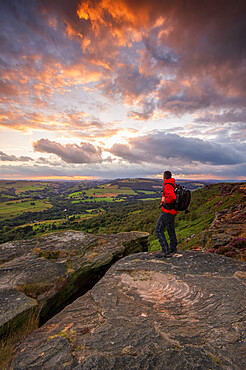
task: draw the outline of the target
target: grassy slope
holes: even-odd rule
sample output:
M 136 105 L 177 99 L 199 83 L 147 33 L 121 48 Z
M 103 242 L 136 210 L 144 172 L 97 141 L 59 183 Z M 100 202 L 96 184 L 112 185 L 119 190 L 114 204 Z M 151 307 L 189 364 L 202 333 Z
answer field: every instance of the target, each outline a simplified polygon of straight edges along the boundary
M 195 191 L 192 194 L 192 198 L 190 206 L 190 212 L 186 217 L 182 211 L 177 218 L 177 231 L 179 243 L 181 249 L 186 249 L 199 248 L 202 233 L 209 228 L 215 217 L 216 212 L 219 212 L 225 209 L 229 209 L 239 204 L 245 203 L 244 196 L 240 189 L 236 190 L 238 184 L 231 185 L 232 193 L 223 191 L 223 185 L 219 184 L 215 185 L 211 185 Z
M 0 192 L 6 190 L 10 190 L 8 189 L 14 188 L 17 195 L 18 194 L 27 191 L 35 191 L 42 190 L 51 186 L 52 186 L 52 183 L 48 182 L 32 181 L 7 181 L 1 180 L 0 183 Z
M 44 200 L 34 200 L 26 198 L 26 199 L 4 202 L 1 203 L 0 212 L 0 220 L 9 219 L 13 217 L 15 217 L 23 213 L 24 212 L 33 212 L 42 211 L 51 208 L 52 206 L 48 201 Z
M 119 189 L 114 187 L 108 187 L 106 188 L 94 188 L 87 190 L 76 192 L 72 193 L 68 195 L 68 198 L 83 198 L 84 194 L 86 196 L 107 197 L 111 198 L 114 197 L 115 197 L 120 194 L 122 195 L 126 194 L 127 195 L 132 195 L 136 194 L 132 189 L 128 188 L 123 188 Z

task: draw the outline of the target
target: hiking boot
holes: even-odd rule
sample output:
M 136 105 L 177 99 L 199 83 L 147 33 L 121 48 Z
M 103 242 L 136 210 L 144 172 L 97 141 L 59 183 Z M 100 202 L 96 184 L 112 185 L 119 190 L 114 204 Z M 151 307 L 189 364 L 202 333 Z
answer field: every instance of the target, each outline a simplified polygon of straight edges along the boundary
M 170 254 L 169 252 L 170 256 L 171 256 L 177 253 L 178 253 L 178 252 L 177 248 L 173 249 L 170 249 Z
M 169 253 L 161 252 L 163 251 L 157 251 L 159 252 L 155 252 L 154 255 L 155 257 L 160 258 L 166 258 L 170 257 Z

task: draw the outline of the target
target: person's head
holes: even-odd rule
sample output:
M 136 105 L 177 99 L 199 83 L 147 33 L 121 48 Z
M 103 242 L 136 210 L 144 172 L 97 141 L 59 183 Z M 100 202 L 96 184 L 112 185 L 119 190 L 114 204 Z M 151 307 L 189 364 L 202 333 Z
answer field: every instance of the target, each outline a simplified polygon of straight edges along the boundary
M 169 171 L 165 171 L 163 175 L 164 179 L 170 179 L 172 176 L 171 172 Z

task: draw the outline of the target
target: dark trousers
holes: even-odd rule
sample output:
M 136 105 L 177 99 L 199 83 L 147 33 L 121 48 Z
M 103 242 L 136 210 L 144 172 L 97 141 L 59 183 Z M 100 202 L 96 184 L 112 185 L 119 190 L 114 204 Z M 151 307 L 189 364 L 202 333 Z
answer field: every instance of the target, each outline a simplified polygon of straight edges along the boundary
M 177 244 L 177 240 L 175 232 L 174 220 L 175 216 L 168 213 L 163 212 L 160 216 L 157 222 L 155 231 L 163 252 L 168 253 L 176 250 Z M 166 227 L 169 236 L 170 242 L 170 249 L 168 244 L 164 233 L 164 228 Z

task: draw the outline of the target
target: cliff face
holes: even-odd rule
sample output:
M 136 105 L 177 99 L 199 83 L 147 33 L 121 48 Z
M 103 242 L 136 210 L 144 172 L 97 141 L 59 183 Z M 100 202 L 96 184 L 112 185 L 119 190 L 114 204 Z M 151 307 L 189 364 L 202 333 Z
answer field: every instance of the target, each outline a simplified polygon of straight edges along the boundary
M 32 368 L 45 369 L 177 369 L 242 369 L 246 366 L 244 337 L 245 323 L 244 318 L 246 303 L 245 287 L 246 277 L 246 264 L 220 255 L 198 252 L 184 251 L 168 259 L 156 259 L 152 253 L 140 253 L 123 258 L 112 266 L 101 280 L 91 290 L 68 306 L 25 340 L 21 345 L 18 353 L 11 366 L 12 369 L 28 369 Z
M 103 275 L 112 264 L 120 258 L 131 253 L 147 250 L 147 233 L 134 232 L 111 235 L 97 235 L 71 231 L 54 233 L 30 240 L 10 242 L 0 245 L 0 335 L 14 327 L 18 327 L 25 324 L 35 308 L 40 312 L 41 323 L 45 321 L 60 310 L 67 304 L 90 289 Z

